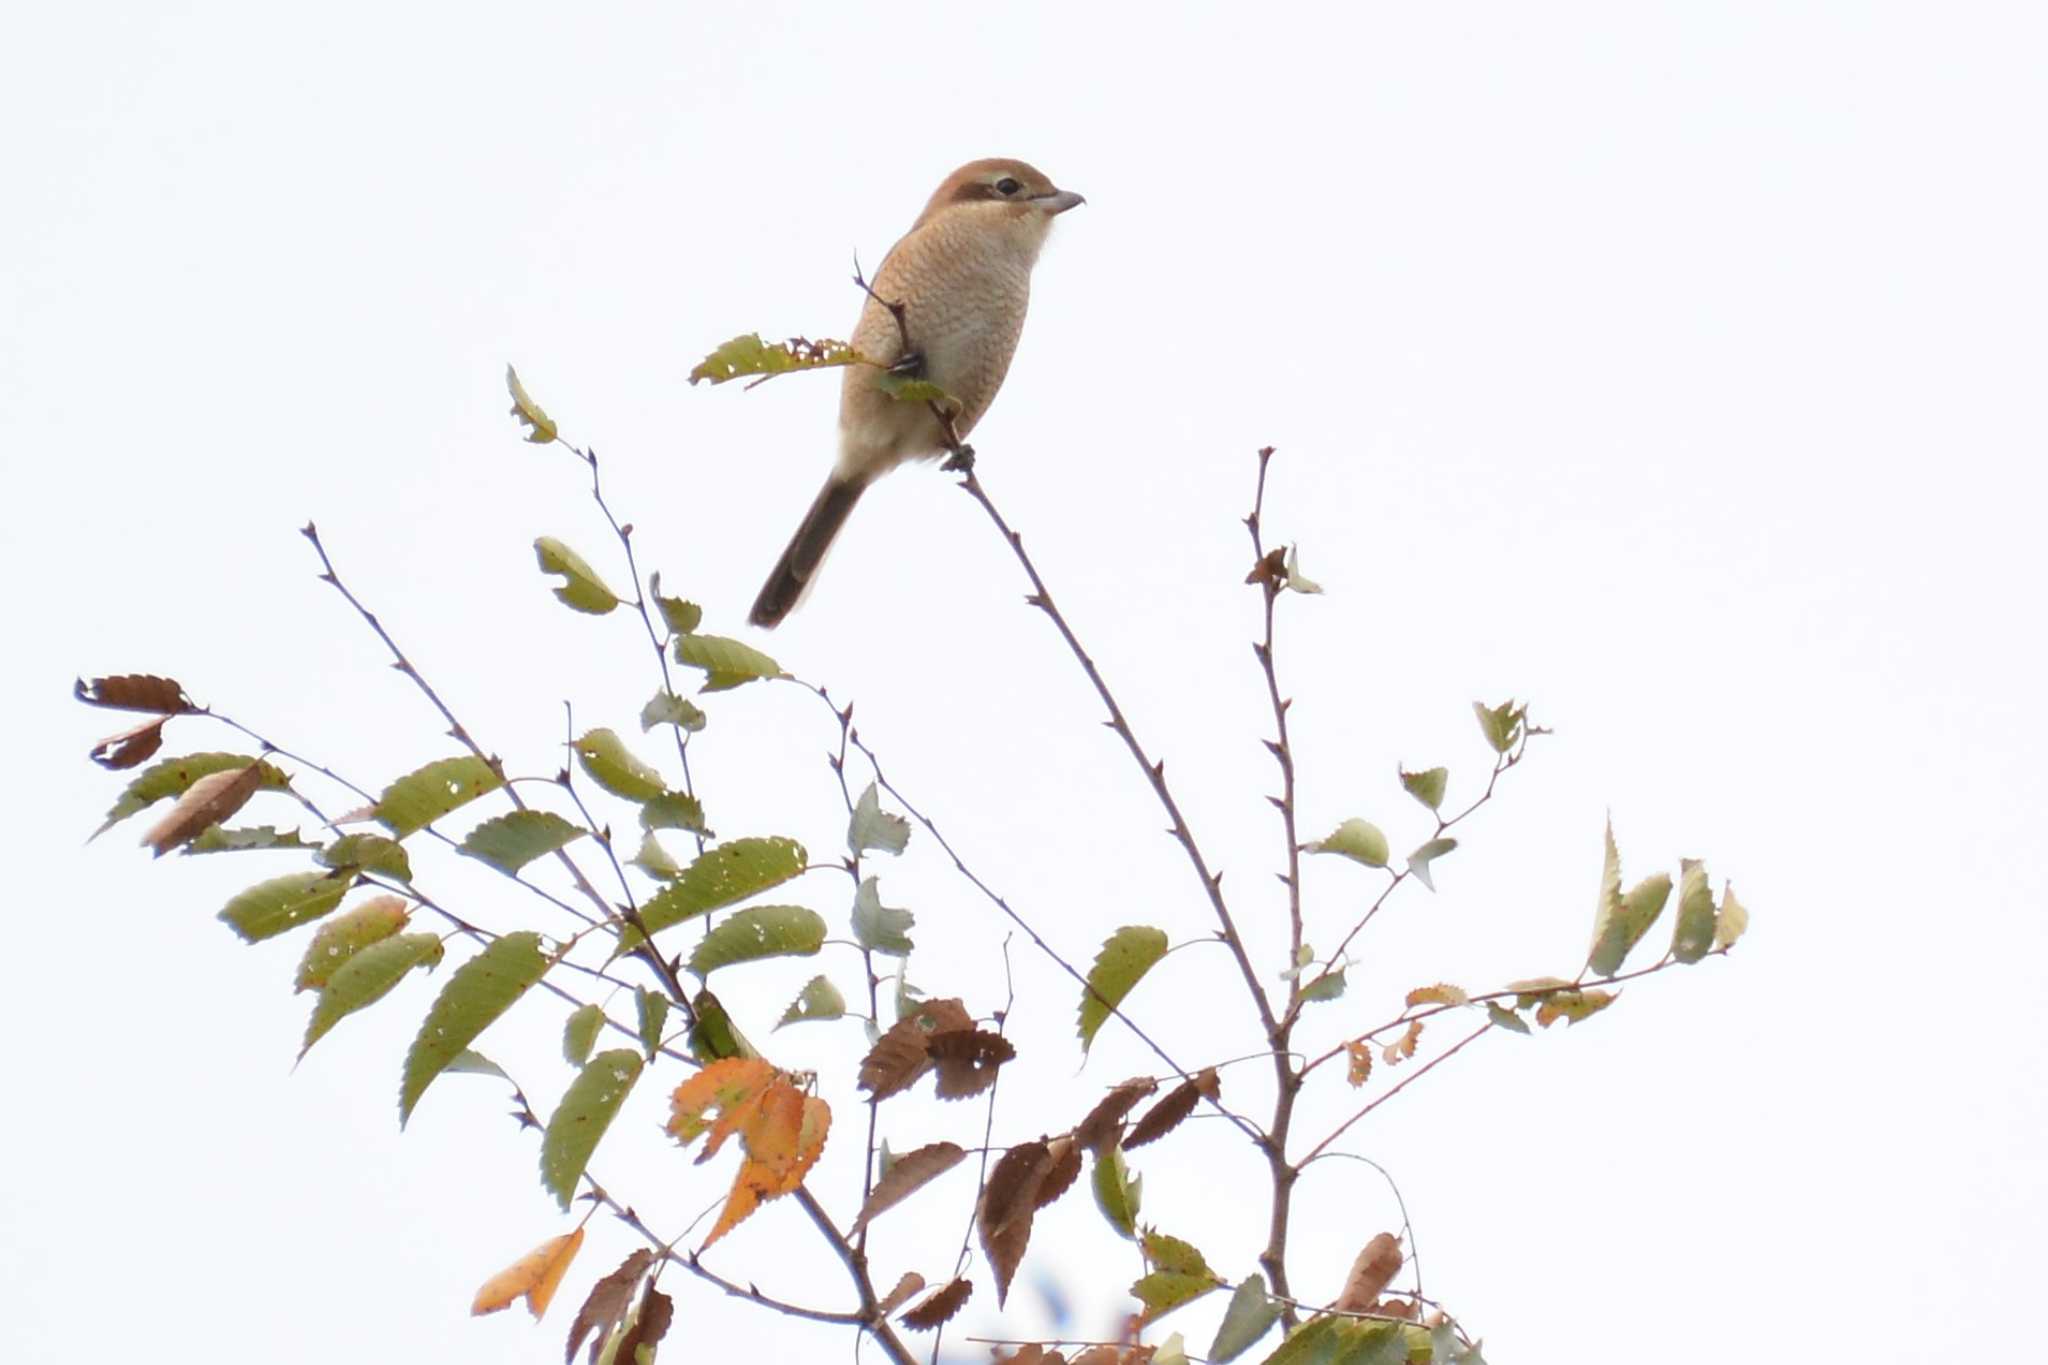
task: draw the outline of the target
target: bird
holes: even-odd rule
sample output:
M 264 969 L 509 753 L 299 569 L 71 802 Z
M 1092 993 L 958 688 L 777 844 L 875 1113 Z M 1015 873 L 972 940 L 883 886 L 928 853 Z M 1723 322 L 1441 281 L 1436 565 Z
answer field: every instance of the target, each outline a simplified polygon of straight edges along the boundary
M 1007 373 L 1025 321 L 1031 273 L 1056 217 L 1085 202 L 1082 195 L 1058 187 L 1042 172 L 1019 159 L 994 158 L 971 161 L 949 174 L 878 267 L 849 344 L 872 364 L 851 363 L 842 375 L 837 462 L 753 603 L 749 621 L 757 627 L 774 628 L 805 594 L 834 538 L 869 485 L 897 465 L 948 453 L 953 433 L 963 439 L 987 411 Z M 950 435 L 928 403 L 896 399 L 882 387 L 890 373 L 927 379 L 956 401 Z

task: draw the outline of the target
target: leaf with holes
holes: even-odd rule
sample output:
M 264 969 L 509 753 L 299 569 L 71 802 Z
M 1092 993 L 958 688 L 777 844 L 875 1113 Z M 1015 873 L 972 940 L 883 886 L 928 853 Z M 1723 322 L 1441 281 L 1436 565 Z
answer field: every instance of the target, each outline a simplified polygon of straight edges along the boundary
M 767 343 L 756 333 L 731 337 L 703 359 L 689 372 L 689 383 L 709 382 L 715 385 L 751 375 L 766 378 L 797 371 L 873 363 L 845 342 L 824 337 L 814 341 L 800 337 L 777 343 Z
M 319 847 L 303 839 L 297 829 L 280 830 L 274 826 L 230 827 L 214 825 L 184 846 L 180 853 L 187 855 L 197 855 L 258 850 L 288 850 L 311 849 Z
M 400 838 L 405 838 L 473 800 L 504 785 L 501 776 L 487 763 L 473 754 L 434 761 L 397 779 L 384 790 L 373 810 L 374 817 Z
M 718 636 L 689 634 L 677 637 L 675 651 L 676 662 L 686 666 L 705 669 L 707 676 L 699 691 L 710 692 L 728 690 L 756 680 L 783 676 L 779 664 L 765 653 L 732 639 Z
M 406 901 L 394 895 L 379 895 L 368 899 L 322 923 L 315 933 L 296 971 L 294 992 L 323 988 L 336 970 L 362 949 L 397 934 L 406 926 L 410 912 Z
M 469 832 L 460 845 L 461 852 L 508 874 L 515 874 L 534 859 L 561 849 L 589 831 L 553 812 L 537 810 L 516 810 L 484 821 Z
M 1389 846 L 1385 834 L 1375 825 L 1362 819 L 1352 818 L 1344 821 L 1328 836 L 1307 846 L 1310 852 L 1342 855 L 1366 866 L 1378 868 L 1386 866 L 1389 858 Z
M 605 791 L 632 802 L 645 802 L 663 794 L 667 790 L 665 781 L 657 770 L 631 753 L 617 734 L 609 728 L 595 728 L 576 739 L 573 746 L 583 771 Z
M 1547 1028 L 1560 1019 L 1572 1026 L 1607 1008 L 1618 998 L 1618 993 L 1601 990 L 1570 990 L 1551 994 L 1538 1006 L 1535 1017 L 1538 1025 Z
M 687 964 L 690 971 L 702 978 L 722 966 L 774 957 L 815 955 L 823 945 L 827 929 L 822 917 L 804 906 L 758 906 L 735 912 L 713 927 L 698 943 Z
M 455 970 L 430 1009 L 405 1059 L 399 1104 L 401 1127 L 406 1123 L 425 1090 L 447 1065 L 540 979 L 552 963 L 542 952 L 540 934 L 528 931 L 505 934 Z
M 844 1017 L 846 1010 L 846 1001 L 839 989 L 826 976 L 820 975 L 810 980 L 780 1018 L 775 1028 L 795 1023 L 837 1020 Z
M 981 1093 L 994 1084 L 1000 1067 L 1016 1057 L 1015 1047 L 999 1034 L 973 1028 L 942 1033 L 929 1038 L 927 1052 L 938 1070 L 934 1093 L 942 1100 L 965 1098 Z
M 353 880 L 348 874 L 306 871 L 264 881 L 234 896 L 218 914 L 245 942 L 256 943 L 325 916 L 337 906 Z
M 615 609 L 622 601 L 598 576 L 585 560 L 567 545 L 553 537 L 541 536 L 534 541 L 537 563 L 544 574 L 561 574 L 566 582 L 553 590 L 558 599 L 575 610 L 588 614 L 603 615 Z
M 306 1029 L 299 1055 L 301 1060 L 312 1045 L 343 1018 L 381 1000 L 415 967 L 437 965 L 445 954 L 441 938 L 432 932 L 392 936 L 362 947 L 335 969 L 321 992 Z
M 641 1054 L 631 1049 L 612 1049 L 591 1057 L 570 1085 L 547 1125 L 541 1151 L 542 1184 L 555 1196 L 561 1208 L 567 1211 L 590 1157 L 642 1072 Z
M 639 718 L 644 733 L 661 724 L 671 724 L 688 734 L 703 730 L 708 719 L 704 712 L 691 702 L 664 689 L 655 694 L 643 707 Z
M 640 808 L 640 822 L 644 830 L 651 832 L 660 829 L 677 829 L 704 835 L 709 834 L 702 805 L 698 799 L 685 793 L 666 791 L 642 804 Z
M 641 919 L 649 934 L 657 933 L 676 924 L 745 899 L 796 877 L 808 867 L 804 846 L 786 837 L 741 838 L 709 849 L 692 862 L 682 873 L 641 907 Z M 641 940 L 636 930 L 622 930 L 620 953 L 631 951 Z
M 1148 926 L 1126 926 L 1117 930 L 1104 944 L 1088 974 L 1079 1010 L 1079 1035 L 1086 1052 L 1100 1028 L 1115 1009 L 1166 951 L 1169 943 L 1164 931 Z

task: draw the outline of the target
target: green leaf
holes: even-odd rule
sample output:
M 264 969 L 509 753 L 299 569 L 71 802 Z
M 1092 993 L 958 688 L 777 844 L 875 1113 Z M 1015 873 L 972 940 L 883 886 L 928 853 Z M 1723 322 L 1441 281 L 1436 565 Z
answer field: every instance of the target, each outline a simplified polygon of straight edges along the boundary
M 1344 821 L 1328 836 L 1307 846 L 1310 852 L 1337 854 L 1371 867 L 1386 867 L 1389 857 L 1389 846 L 1386 837 L 1377 826 L 1362 819 L 1352 818 Z
M 217 824 L 209 827 L 183 846 L 181 852 L 187 855 L 256 850 L 301 849 L 315 846 L 302 839 L 297 828 L 283 832 L 273 826 L 227 828 Z
M 914 947 L 907 933 L 914 923 L 914 914 L 907 910 L 882 906 L 880 901 L 877 878 L 871 876 L 862 881 L 857 890 L 851 921 L 856 941 L 868 950 L 901 957 L 907 956 Z
M 1454 850 L 1458 845 L 1458 840 L 1450 837 L 1441 837 L 1428 840 L 1408 855 L 1408 872 L 1433 892 L 1434 888 L 1431 866 L 1434 860 Z
M 409 908 L 401 898 L 391 895 L 375 896 L 322 923 L 314 934 L 295 974 L 294 992 L 323 987 L 339 967 L 365 947 L 388 938 L 402 930 L 409 920 Z
M 703 729 L 708 721 L 705 713 L 691 702 L 664 689 L 657 692 L 643 707 L 640 717 L 643 733 L 661 724 L 673 724 L 689 734 Z
M 502 785 L 502 777 L 487 763 L 473 754 L 434 761 L 398 779 L 385 789 L 374 809 L 374 816 L 401 840 L 455 810 Z
M 320 995 L 310 1018 L 299 1055 L 301 1059 L 314 1043 L 343 1018 L 376 1002 L 391 990 L 416 966 L 438 964 L 445 953 L 441 938 L 433 933 L 416 933 L 387 938 L 360 948 L 334 971 Z
M 658 771 L 629 752 L 616 732 L 608 728 L 595 728 L 574 741 L 573 747 L 586 774 L 607 792 L 633 802 L 646 802 L 666 792 L 666 783 Z
M 649 589 L 656 602 L 664 622 L 672 633 L 680 635 L 694 633 L 701 622 L 702 610 L 696 603 L 661 594 L 661 574 L 657 571 L 650 576 Z
M 1164 931 L 1147 926 L 1124 926 L 1107 938 L 1088 974 L 1079 1009 L 1079 1033 L 1085 1053 L 1104 1021 L 1167 950 L 1168 940 Z
M 707 850 L 641 907 L 641 919 L 650 935 L 704 913 L 732 904 L 800 875 L 808 865 L 803 845 L 782 836 L 737 839 Z M 638 932 L 629 928 L 622 931 L 620 953 L 635 949 L 641 940 Z
M 1280 1316 L 1280 1307 L 1271 1300 L 1262 1278 L 1254 1273 L 1237 1286 L 1212 1345 L 1207 1354 L 1209 1360 L 1219 1365 L 1234 1359 L 1262 1339 Z
M 464 1048 L 443 1068 L 446 1073 L 479 1074 L 492 1076 L 510 1083 L 512 1079 L 500 1066 L 479 1052 Z
M 1723 898 L 1716 919 L 1713 947 L 1717 950 L 1725 950 L 1733 946 L 1746 930 L 1749 918 L 1746 908 L 1739 903 L 1731 885 L 1724 886 Z
M 412 877 L 408 854 L 400 842 L 377 834 L 361 833 L 340 837 L 316 854 L 316 861 L 329 868 L 350 869 L 387 876 L 404 883 L 411 883 Z
M 668 996 L 639 986 L 636 991 L 637 1032 L 651 1062 L 657 1054 L 662 1041 L 663 1031 L 670 1005 Z
M 1589 954 L 1588 965 L 1598 976 L 1612 976 L 1618 971 L 1629 953 L 1659 918 L 1671 892 L 1672 884 L 1668 874 L 1657 873 L 1639 883 L 1622 898 L 1620 912 L 1609 917 Z
M 595 1003 L 586 1003 L 569 1014 L 564 1026 L 562 1049 L 564 1058 L 570 1065 L 582 1067 L 589 1058 L 598 1035 L 605 1022 L 603 1007 Z
M 565 577 L 564 585 L 553 589 L 559 600 L 577 611 L 595 615 L 607 614 L 621 604 L 621 599 L 599 578 L 586 561 L 564 543 L 552 537 L 542 536 L 535 540 L 534 547 L 539 567 L 545 574 L 559 574 Z
M 1514 1012 L 1501 1006 L 1497 1001 L 1486 1001 L 1486 1011 L 1489 1021 L 1496 1026 L 1525 1036 L 1531 1034 L 1531 1030 L 1527 1022 Z
M 428 1014 L 405 1059 L 399 1104 L 402 1127 L 424 1092 L 439 1073 L 543 976 L 552 962 L 542 951 L 540 935 L 529 930 L 504 935 L 452 972 Z
M 776 1028 L 799 1022 L 829 1021 L 844 1017 L 847 1008 L 844 996 L 829 978 L 820 974 L 808 982 L 777 1023 Z
M 1148 1322 L 1221 1286 L 1218 1279 L 1198 1250 L 1188 1242 L 1154 1231 L 1145 1231 L 1141 1239 L 1144 1256 L 1153 1269 L 1131 1286 L 1131 1293 L 1146 1306 Z
M 510 411 L 523 425 L 530 428 L 524 439 L 531 443 L 546 444 L 557 439 L 557 426 L 528 395 L 512 366 L 508 363 L 506 371 L 507 386 L 514 405 Z
M 1300 998 L 1305 1004 L 1331 1001 L 1342 997 L 1347 987 L 1345 969 L 1338 969 L 1321 976 L 1301 991 Z
M 641 804 L 640 819 L 643 829 L 650 831 L 665 828 L 672 828 L 708 835 L 702 804 L 697 799 L 684 793 L 669 791 L 661 794 Z
M 1698 860 L 1682 859 L 1679 895 L 1671 951 L 1672 957 L 1680 963 L 1691 964 L 1701 959 L 1713 945 L 1715 926 L 1715 908 L 1704 863 Z
M 1338 1333 L 1342 1345 L 1335 1359 L 1335 1365 L 1405 1365 L 1410 1356 L 1410 1347 L 1405 1328 L 1398 1324 L 1355 1320 L 1341 1327 Z
M 874 377 L 874 387 L 898 401 L 920 404 L 935 403 L 955 413 L 960 410 L 961 404 L 943 388 L 930 380 L 890 370 L 886 370 Z
M 1520 737 L 1525 722 L 1527 706 L 1510 700 L 1490 709 L 1482 703 L 1474 702 L 1473 707 L 1486 740 L 1497 754 L 1505 754 L 1512 750 Z
M 857 802 L 849 824 L 848 841 L 850 851 L 857 856 L 867 851 L 883 851 L 893 854 L 902 854 L 910 837 L 910 821 L 899 815 L 880 810 L 878 784 L 871 781 Z
M 672 880 L 680 876 L 683 870 L 651 832 L 643 835 L 638 852 L 627 862 L 652 876 L 664 880 Z
M 582 827 L 552 812 L 528 809 L 514 811 L 488 819 L 474 828 L 462 841 L 459 851 L 508 874 L 516 874 L 534 859 L 562 848 L 588 832 Z
M 1142 1176 L 1130 1174 L 1121 1148 L 1106 1145 L 1096 1152 L 1091 1179 L 1092 1189 L 1098 1208 L 1114 1230 L 1127 1239 L 1135 1239 L 1137 1218 L 1142 1204 Z
M 1447 788 L 1448 772 L 1446 768 L 1437 767 L 1415 772 L 1399 769 L 1399 780 L 1409 795 L 1434 812 L 1439 808 Z
M 724 342 L 692 369 L 688 377 L 691 384 L 707 381 L 715 385 L 746 376 L 770 377 L 791 372 L 856 364 L 876 364 L 846 343 L 838 340 L 793 338 L 781 343 L 768 344 L 757 334 L 744 334 Z
M 1262 1365 L 1333 1365 L 1344 1345 L 1340 1332 L 1344 1320 L 1331 1317 L 1319 1317 L 1311 1320 L 1286 1337 L 1279 1348 L 1265 1359 Z
M 727 690 L 758 679 L 783 676 L 779 664 L 762 652 L 735 640 L 718 636 L 690 634 L 678 637 L 675 646 L 676 659 L 681 664 L 706 670 L 707 678 L 700 690 L 704 692 Z
M 164 799 L 182 795 L 198 779 L 218 772 L 244 769 L 258 761 L 250 755 L 210 752 L 193 754 L 162 760 L 146 769 L 129 783 L 107 814 L 103 823 L 91 837 L 96 838 L 114 825 Z M 283 790 L 289 788 L 289 780 L 283 772 L 269 763 L 260 763 L 259 790 Z
M 738 1029 L 718 998 L 708 989 L 699 992 L 692 1003 L 696 1021 L 689 1034 L 689 1045 L 693 1056 L 704 1063 L 735 1057 L 758 1058 L 760 1054 Z
M 245 942 L 256 943 L 325 916 L 337 906 L 353 880 L 349 873 L 306 871 L 264 881 L 234 896 L 218 914 Z
M 614 1049 L 593 1056 L 570 1085 L 546 1127 L 541 1151 L 541 1173 L 544 1187 L 554 1194 L 562 1210 L 568 1210 L 590 1157 L 642 1072 L 642 1057 L 633 1049 Z
M 701 978 L 720 967 L 772 957 L 814 955 L 821 948 L 827 932 L 824 919 L 806 907 L 785 905 L 754 907 L 735 912 L 709 930 L 692 953 L 688 963 L 689 970 Z

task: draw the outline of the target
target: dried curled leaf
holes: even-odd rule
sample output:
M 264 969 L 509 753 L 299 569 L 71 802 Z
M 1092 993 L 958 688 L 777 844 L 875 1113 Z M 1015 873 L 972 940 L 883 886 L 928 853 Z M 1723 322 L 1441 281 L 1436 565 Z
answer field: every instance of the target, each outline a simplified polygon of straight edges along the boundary
M 554 422 L 526 392 L 512 365 L 508 364 L 506 370 L 506 384 L 514 405 L 509 412 L 530 429 L 524 438 L 531 443 L 544 444 L 557 440 L 557 428 Z
M 1028 1244 L 1040 1189 L 1059 1161 L 1046 1139 L 1038 1139 L 1013 1145 L 991 1170 L 977 1212 L 977 1227 L 984 1252 L 996 1280 L 999 1306 L 1006 1300 L 1007 1291 Z
M 933 1065 L 929 1052 L 931 1039 L 940 1034 L 972 1030 L 973 1022 L 959 998 L 927 1001 L 900 1019 L 873 1046 L 861 1064 L 858 1084 L 876 1103 L 910 1087 Z
M 525 1298 L 530 1312 L 536 1320 L 543 1316 L 567 1269 L 583 1243 L 585 1230 L 580 1226 L 570 1233 L 549 1239 L 488 1280 L 479 1289 L 472 1303 L 471 1314 L 478 1316 L 502 1310 L 519 1298 Z
M 190 713 L 198 710 L 179 683 L 170 678 L 144 674 L 125 674 L 75 680 L 74 688 L 75 699 L 87 704 L 104 708 L 157 713 L 163 715 Z
M 925 1288 L 924 1278 L 915 1272 L 905 1272 L 889 1292 L 878 1300 L 875 1313 L 882 1318 L 894 1312 L 915 1295 Z
M 1362 1086 L 1370 1077 L 1374 1055 L 1371 1045 L 1363 1039 L 1345 1043 L 1348 1062 L 1347 1080 L 1353 1088 Z
M 964 1149 L 953 1143 L 941 1141 L 924 1146 L 897 1157 L 877 1181 L 849 1230 L 849 1234 L 858 1232 L 880 1214 L 903 1200 L 961 1162 L 966 1154 Z
M 1042 1209 L 1050 1205 L 1075 1184 L 1081 1170 L 1083 1147 L 1070 1135 L 1053 1138 L 1047 1143 L 1050 1162 L 1035 1199 L 1035 1208 Z
M 147 760 L 161 748 L 163 727 L 169 718 L 161 716 L 98 741 L 90 751 L 91 761 L 110 770 L 119 771 L 134 767 Z
M 593 1285 L 570 1327 L 564 1354 L 565 1361 L 571 1361 L 585 1338 L 594 1332 L 588 1359 L 589 1365 L 594 1365 L 605 1339 L 625 1316 L 638 1282 L 654 1259 L 652 1250 L 643 1246 L 629 1253 L 619 1265 Z
M 1092 1149 L 1119 1141 L 1125 1118 L 1137 1103 L 1157 1091 L 1158 1082 L 1150 1076 L 1140 1076 L 1124 1081 L 1109 1091 L 1072 1131 L 1076 1141 L 1080 1146 Z
M 650 1282 L 643 1293 L 641 1303 L 632 1323 L 621 1336 L 617 1350 L 613 1355 L 614 1362 L 626 1362 L 630 1365 L 639 1365 L 641 1347 L 647 1347 L 646 1360 L 653 1361 L 658 1343 L 664 1339 L 673 1319 L 673 1300 Z
M 1331 1306 L 1340 1312 L 1357 1313 L 1368 1311 L 1401 1270 L 1403 1259 L 1398 1237 L 1382 1231 L 1370 1240 L 1355 1259 L 1339 1297 Z
M 1220 1092 L 1220 1079 L 1215 1068 L 1211 1067 L 1184 1081 L 1156 1104 L 1130 1129 L 1123 1142 L 1126 1150 L 1145 1145 L 1162 1137 L 1184 1121 L 1202 1098 L 1215 1099 Z
M 1405 1004 L 1409 1008 L 1427 1005 L 1461 1006 L 1469 1002 L 1469 994 L 1459 987 L 1445 983 L 1439 983 L 1434 985 L 1413 989 L 1406 995 Z
M 1002 1035 L 982 1030 L 960 1030 L 933 1036 L 928 1041 L 927 1052 L 937 1068 L 936 1094 L 939 1099 L 967 1098 L 982 1092 L 994 1084 L 1001 1066 L 1016 1057 L 1016 1049 Z
M 1383 1048 L 1382 1059 L 1389 1065 L 1396 1065 L 1412 1057 L 1424 1028 L 1424 1021 L 1418 1019 L 1410 1021 L 1402 1037 Z
M 971 1297 L 973 1286 L 971 1280 L 957 1277 L 933 1293 L 899 1319 L 905 1326 L 917 1331 L 933 1330 L 951 1319 Z
M 253 763 L 242 769 L 209 773 L 193 782 L 165 815 L 143 838 L 142 843 L 159 856 L 196 838 L 207 829 L 232 816 L 255 794 L 263 780 L 262 765 Z

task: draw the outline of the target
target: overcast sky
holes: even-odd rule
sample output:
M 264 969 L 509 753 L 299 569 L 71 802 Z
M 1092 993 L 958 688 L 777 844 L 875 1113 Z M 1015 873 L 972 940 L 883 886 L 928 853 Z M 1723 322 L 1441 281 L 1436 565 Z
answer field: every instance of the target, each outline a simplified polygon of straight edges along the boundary
M 1426 1283 L 1504 1361 L 1930 1360 L 2032 1320 L 2048 1204 L 2039 1032 L 2044 930 L 2041 590 L 2048 213 L 2038 6 L 1820 3 L 1264 6 L 440 6 L 44 6 L 13 20 L 0 103 L 0 392 L 8 498 L 11 925 L 0 1012 L 12 1062 L 0 1142 L 0 1356 L 29 1362 L 92 1347 L 156 1359 L 556 1361 L 575 1303 L 632 1238 L 601 1219 L 547 1321 L 466 1315 L 483 1277 L 564 1227 L 491 1082 L 448 1077 L 398 1134 L 396 1066 L 436 983 L 415 980 L 291 1067 L 309 1001 L 288 991 L 298 940 L 244 948 L 212 916 L 234 890 L 299 865 L 268 853 L 150 863 L 134 825 L 82 846 L 122 783 L 85 756 L 121 719 L 69 701 L 73 674 L 152 670 L 371 788 L 448 748 L 436 718 L 327 587 L 296 527 L 315 518 L 341 570 L 472 728 L 518 772 L 553 771 L 564 719 L 628 732 L 655 679 L 636 626 L 563 611 L 532 566 L 534 536 L 563 537 L 617 585 L 628 579 L 571 457 L 520 443 L 501 384 L 509 360 L 570 437 L 594 444 L 643 560 L 730 632 L 857 704 L 861 733 L 983 876 L 1076 960 L 1122 923 L 1199 939 L 1212 925 L 1156 807 L 988 523 L 936 468 L 900 472 L 865 499 L 808 604 L 772 637 L 745 628 L 744 610 L 832 457 L 835 378 L 692 390 L 689 366 L 732 333 L 845 335 L 857 311 L 850 260 L 877 262 L 946 172 L 971 157 L 1018 155 L 1087 197 L 1045 251 L 1018 360 L 976 439 L 983 475 L 1171 778 L 1272 973 L 1286 926 L 1244 529 L 1257 447 L 1277 445 L 1266 524 L 1328 591 L 1281 603 L 1305 835 L 1361 815 L 1408 843 L 1429 832 L 1394 768 L 1449 765 L 1453 803 L 1484 785 L 1471 701 L 1519 697 L 1552 729 L 1437 869 L 1437 894 L 1405 889 L 1359 944 L 1348 995 L 1311 1018 L 1324 1043 L 1392 1016 L 1407 988 L 1577 970 L 1611 813 L 1628 880 L 1701 856 L 1755 916 L 1736 954 L 1633 985 L 1608 1013 L 1569 1032 L 1484 1038 L 1352 1132 L 1407 1197 Z M 715 698 L 692 762 L 720 834 L 792 834 L 827 859 L 844 833 L 820 704 L 767 686 Z M 1115 1028 L 1081 1066 L 1072 985 L 1021 939 L 997 1143 L 1064 1128 L 1103 1087 L 1155 1064 Z M 1105 1332 L 1139 1268 L 1078 1191 L 1044 1217 L 1005 1315 L 982 1286 L 950 1337 L 1015 1335 Z M 1142 1152 L 1147 1217 L 1240 1279 L 1264 1240 L 1262 1168 L 1214 1122 Z M 999 1008 L 1002 923 L 919 834 L 882 886 L 918 916 L 917 984 Z M 1291 1267 L 1304 1297 L 1328 1300 L 1364 1239 L 1401 1219 L 1368 1167 L 1331 1162 L 1306 1180 Z M 696 1168 L 656 1132 L 667 1076 L 643 1085 L 594 1167 L 675 1230 L 721 1194 L 729 1167 Z M 1197 947 L 1140 987 L 1132 1012 L 1207 1060 L 1258 1045 L 1228 958 Z M 850 1360 L 851 1339 L 730 1304 L 678 1273 L 680 1356 Z M 844 1308 L 847 1288 L 789 1204 L 768 1207 L 707 1262 L 772 1291 Z M 854 1025 L 776 1034 L 776 1060 L 824 1069 L 840 1123 L 814 1185 L 843 1221 L 857 1204 L 861 1112 L 844 1085 L 862 1042 Z M 947 1273 L 972 1195 L 966 1170 L 876 1230 L 877 1274 Z M 564 1084 L 557 1003 L 534 996 L 484 1040 L 546 1107 Z M 735 970 L 723 990 L 757 1040 L 812 972 L 856 982 L 850 953 Z M 1376 883 L 1327 858 L 1308 869 L 1312 942 L 1327 949 Z M 908 1102 L 883 1111 L 891 1145 L 980 1140 L 982 1109 Z M 446 868 L 434 874 L 481 923 L 535 923 L 536 905 Z M 844 926 L 845 880 L 815 873 L 790 892 Z M 1356 1103 L 1339 1083 L 1309 1103 L 1310 1134 Z M 233 747 L 226 733 L 180 721 L 171 749 Z M 1220 1301 L 1167 1320 L 1206 1348 Z M 1257 1068 L 1234 1067 L 1230 1094 L 1257 1109 Z

